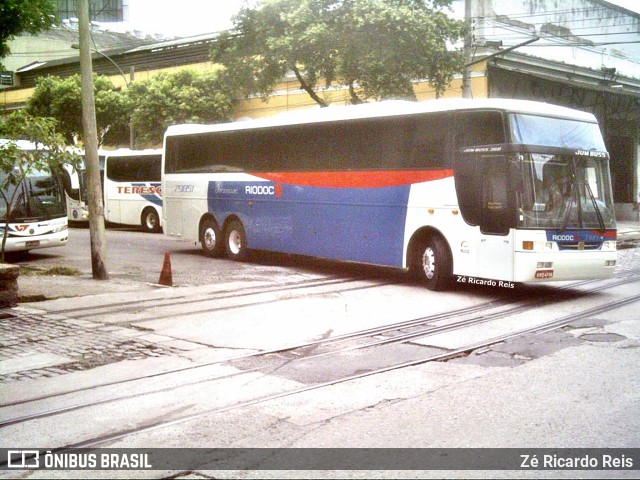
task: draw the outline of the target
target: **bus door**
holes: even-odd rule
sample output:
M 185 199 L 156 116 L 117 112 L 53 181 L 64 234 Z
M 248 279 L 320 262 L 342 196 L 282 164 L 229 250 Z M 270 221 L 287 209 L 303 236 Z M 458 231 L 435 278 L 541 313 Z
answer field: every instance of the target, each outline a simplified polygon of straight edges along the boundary
M 478 111 L 456 112 L 454 127 L 454 143 L 457 154 L 454 162 L 456 191 L 461 212 L 466 223 L 476 227 L 475 251 L 477 255 L 477 276 L 495 279 L 511 280 L 513 273 L 513 241 L 509 225 L 512 220 L 508 179 L 509 175 L 509 163 L 505 154 L 505 144 L 507 140 L 505 121 L 501 112 L 488 110 Z
M 505 155 L 501 151 L 501 147 L 478 148 L 472 147 L 459 152 L 455 167 L 455 179 L 459 205 L 463 217 L 466 223 L 475 227 L 477 234 L 475 245 L 477 276 L 503 280 L 511 280 L 513 272 L 513 235 L 511 227 L 512 219 L 509 186 L 509 164 Z M 496 152 L 484 152 L 495 148 Z
M 509 197 L 508 168 L 508 162 L 504 155 L 482 155 L 478 158 L 480 171 L 479 180 L 479 193 L 481 197 L 481 206 L 479 223 L 481 235 L 478 245 L 478 266 L 479 276 L 502 280 L 512 280 L 513 274 L 514 240 L 511 225 L 512 218 Z
M 113 157 L 105 156 L 104 165 L 104 178 L 103 183 L 104 193 L 105 220 L 114 223 L 121 223 L 121 195 L 118 191 L 118 183 L 120 172 L 120 166 L 121 160 L 117 157 Z
M 109 222 L 116 223 L 121 223 L 120 203 L 121 203 L 120 199 L 116 198 L 115 190 L 115 186 L 110 189 L 105 185 L 105 220 Z

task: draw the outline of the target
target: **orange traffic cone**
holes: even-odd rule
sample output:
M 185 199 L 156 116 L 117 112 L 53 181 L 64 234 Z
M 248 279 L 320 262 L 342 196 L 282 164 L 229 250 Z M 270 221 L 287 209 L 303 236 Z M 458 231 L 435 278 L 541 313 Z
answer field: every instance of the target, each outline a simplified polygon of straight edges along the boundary
M 166 286 L 172 286 L 172 270 L 171 266 L 170 253 L 166 252 L 164 256 L 164 259 L 161 272 L 159 277 L 158 284 Z

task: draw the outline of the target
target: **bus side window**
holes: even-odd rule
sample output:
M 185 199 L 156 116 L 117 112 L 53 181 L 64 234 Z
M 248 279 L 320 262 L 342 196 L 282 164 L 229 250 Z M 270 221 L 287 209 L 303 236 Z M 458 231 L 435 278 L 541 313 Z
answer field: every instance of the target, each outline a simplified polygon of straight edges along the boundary
M 450 168 L 450 163 L 447 146 L 450 132 L 450 120 L 451 116 L 448 114 L 438 115 L 429 114 L 418 116 L 415 120 L 414 136 L 413 140 L 412 151 L 409 157 L 411 162 L 408 168 Z
M 481 210 L 480 206 L 481 202 L 482 188 L 480 184 L 481 175 L 478 169 L 479 156 L 477 154 L 458 152 L 456 158 L 454 170 L 455 187 L 459 206 L 464 220 L 469 224 L 473 226 L 478 226 L 481 222 Z
M 161 155 L 150 155 L 146 156 L 135 157 L 137 168 L 134 175 L 134 181 L 150 181 L 159 182 L 161 179 Z
M 505 143 L 505 134 L 503 117 L 500 112 L 490 111 L 476 111 L 472 112 L 460 112 L 456 114 L 455 125 L 456 130 L 455 137 L 456 149 L 475 146 L 501 144 Z
M 485 158 L 472 151 L 464 151 L 472 147 L 501 144 L 505 143 L 505 133 L 503 117 L 501 113 L 496 111 L 472 111 L 470 112 L 457 112 L 453 123 L 454 129 L 454 146 L 456 154 L 454 165 L 455 173 L 455 182 L 459 205 L 464 219 L 471 225 L 480 225 L 483 232 L 496 230 L 497 227 L 492 224 L 494 216 L 486 212 L 492 212 L 486 208 L 489 198 L 485 198 L 490 190 L 495 190 L 496 183 L 504 184 L 504 191 L 507 191 L 507 176 L 506 171 L 495 178 L 484 180 L 487 175 L 493 177 L 498 173 L 486 168 Z M 500 210 L 496 207 L 502 202 L 490 200 L 495 214 Z M 506 200 L 503 204 L 506 212 Z M 495 234 L 503 231 L 498 229 Z

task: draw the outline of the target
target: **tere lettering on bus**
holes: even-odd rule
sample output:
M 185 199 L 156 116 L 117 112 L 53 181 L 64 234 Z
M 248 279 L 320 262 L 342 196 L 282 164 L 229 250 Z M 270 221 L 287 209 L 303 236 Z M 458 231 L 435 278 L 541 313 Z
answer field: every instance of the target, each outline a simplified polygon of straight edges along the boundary
M 127 194 L 150 195 L 161 195 L 161 186 L 151 186 L 117 186 L 117 192 L 120 194 Z

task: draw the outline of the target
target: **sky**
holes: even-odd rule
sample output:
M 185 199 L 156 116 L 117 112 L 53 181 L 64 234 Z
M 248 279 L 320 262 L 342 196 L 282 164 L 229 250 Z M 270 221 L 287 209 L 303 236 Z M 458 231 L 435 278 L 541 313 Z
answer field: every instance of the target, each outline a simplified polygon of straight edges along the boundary
M 609 2 L 620 6 L 627 9 L 635 12 L 640 13 L 640 0 L 608 0 Z
M 231 28 L 231 16 L 237 12 L 242 4 L 243 0 L 177 0 L 130 0 L 130 19 L 134 27 L 148 33 L 158 33 L 168 36 L 177 36 L 184 37 L 214 32 Z
M 244 0 L 178 0 L 130 0 L 130 17 L 133 27 L 150 34 L 157 33 L 170 37 L 177 36 L 184 37 L 219 31 L 232 27 L 231 16 L 236 13 L 242 4 Z M 632 11 L 640 13 L 640 0 L 607 0 L 611 3 L 619 5 Z M 180 6 L 176 10 L 176 3 Z

